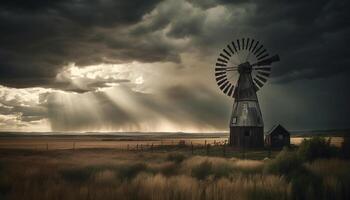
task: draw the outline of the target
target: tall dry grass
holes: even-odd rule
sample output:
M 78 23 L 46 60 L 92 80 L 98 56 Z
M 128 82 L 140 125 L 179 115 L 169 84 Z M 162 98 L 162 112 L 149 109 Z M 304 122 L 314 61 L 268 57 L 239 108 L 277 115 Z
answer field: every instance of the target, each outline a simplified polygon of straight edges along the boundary
M 258 175 L 246 176 L 240 176 L 233 178 L 221 178 L 217 180 L 210 180 L 201 181 L 192 177 L 183 175 L 171 177 L 165 177 L 159 174 L 155 175 L 141 174 L 130 183 L 124 186 L 130 189 L 130 187 L 133 192 L 132 198 L 141 199 L 154 199 L 158 200 L 183 199 L 191 199 L 195 200 L 200 199 L 206 200 L 207 199 L 227 200 L 236 199 L 287 199 L 290 192 L 290 186 L 283 178 L 271 175 L 265 176 Z
M 139 155 L 131 157 L 120 157 L 115 163 L 107 159 L 90 160 L 90 162 L 74 162 L 73 158 L 60 163 L 56 156 L 54 158 L 38 156 L 38 157 L 22 160 L 15 159 L 7 162 L 1 170 L 0 190 L 3 199 L 26 199 L 30 200 L 51 199 L 163 199 L 251 199 L 259 197 L 270 199 L 275 196 L 289 196 L 290 186 L 283 178 L 273 175 L 264 175 L 260 173 L 263 165 L 262 161 L 253 161 L 199 156 L 189 157 L 182 155 L 155 155 L 151 160 L 149 155 Z M 193 171 L 205 162 L 210 164 L 210 169 L 205 169 L 202 173 L 206 174 L 205 179 L 200 179 L 193 175 Z M 60 155 L 63 160 L 64 156 Z
M 168 177 L 158 174 L 141 173 L 131 180 L 127 181 L 123 181 L 111 178 L 113 172 L 102 172 L 94 178 L 82 183 L 73 183 L 67 182 L 61 179 L 51 180 L 47 180 L 41 183 L 33 181 L 25 181 L 21 188 L 18 184 L 8 199 L 128 199 L 160 200 L 183 199 L 203 200 L 210 199 L 287 199 L 290 195 L 290 185 L 282 178 L 274 175 L 262 176 L 258 175 L 248 176 L 242 176 L 227 178 L 221 178 L 217 180 L 213 180 L 209 179 L 204 181 L 199 180 L 190 176 L 182 175 Z
M 266 199 L 349 199 L 350 183 L 349 172 L 350 162 L 336 159 L 326 160 L 317 160 L 313 162 L 301 165 L 298 173 L 288 177 L 290 170 L 279 170 L 270 172 L 265 169 L 271 165 L 276 166 L 288 164 L 293 157 L 281 154 L 277 160 L 265 161 L 259 161 L 200 156 L 157 154 L 148 153 L 124 155 L 109 154 L 105 152 L 101 155 L 95 152 L 91 154 L 76 154 L 77 158 L 70 157 L 67 160 L 65 155 L 54 156 L 32 155 L 28 157 L 21 155 L 19 157 L 13 156 L 1 159 L 0 168 L 0 199 L 21 199 L 36 200 L 51 199 L 55 200 L 106 199 L 121 199 L 132 200 L 136 199 L 149 200 L 194 200 Z M 80 162 L 82 158 L 88 159 L 90 157 L 94 158 L 88 161 Z
M 325 199 L 350 199 L 350 162 L 348 161 L 336 159 L 324 159 L 320 160 L 317 160 L 310 164 L 305 165 L 310 171 L 316 175 L 321 178 L 322 190 L 319 190 L 324 198 Z

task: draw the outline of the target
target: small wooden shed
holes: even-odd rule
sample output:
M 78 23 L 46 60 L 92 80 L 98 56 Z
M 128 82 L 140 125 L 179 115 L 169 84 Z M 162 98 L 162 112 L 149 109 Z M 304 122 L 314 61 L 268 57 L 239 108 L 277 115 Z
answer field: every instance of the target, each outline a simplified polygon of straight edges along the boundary
M 279 125 L 276 125 L 269 131 L 265 134 L 265 144 L 267 147 L 276 148 L 282 148 L 285 146 L 289 146 L 290 144 L 290 134 L 282 125 L 278 124 Z

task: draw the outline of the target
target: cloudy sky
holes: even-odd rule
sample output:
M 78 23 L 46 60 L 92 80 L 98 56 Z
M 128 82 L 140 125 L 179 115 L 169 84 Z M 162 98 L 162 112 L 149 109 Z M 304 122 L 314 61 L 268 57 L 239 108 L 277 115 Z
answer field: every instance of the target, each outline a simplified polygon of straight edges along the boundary
M 227 130 L 233 99 L 226 96 L 217 88 L 213 72 L 216 59 L 222 48 L 233 39 L 248 37 L 258 39 L 272 54 L 279 53 L 281 61 L 273 65 L 272 75 L 268 82 L 258 93 L 266 129 L 279 122 L 290 130 L 311 129 L 350 128 L 350 97 L 349 93 L 350 57 L 348 48 L 350 31 L 350 2 L 346 0 L 264 0 L 163 0 L 21 0 L 2 0 L 0 4 L 0 131 L 189 131 L 194 132 Z

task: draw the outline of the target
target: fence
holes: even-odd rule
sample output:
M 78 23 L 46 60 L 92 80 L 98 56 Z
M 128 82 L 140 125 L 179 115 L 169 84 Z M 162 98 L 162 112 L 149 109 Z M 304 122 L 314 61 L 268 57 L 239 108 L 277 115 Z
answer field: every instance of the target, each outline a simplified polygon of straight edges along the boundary
M 242 158 L 250 157 L 246 154 L 252 154 L 251 150 L 248 152 L 243 149 L 235 149 L 227 145 L 227 140 L 219 138 L 220 139 L 192 139 L 186 140 L 182 139 L 152 140 L 136 141 L 138 140 L 128 141 L 120 141 L 122 140 L 115 141 L 107 140 L 109 141 L 99 140 L 83 141 L 79 140 L 73 141 L 57 141 L 53 140 L 47 141 L 42 141 L 22 143 L 18 143 L 14 145 L 14 143 L 9 143 L 8 145 L 0 144 L 0 149 L 30 149 L 43 151 L 62 150 L 71 150 L 73 151 L 87 149 L 106 149 L 130 152 L 172 152 L 179 151 L 188 153 L 194 155 L 202 155 L 225 156 L 234 156 Z M 260 157 L 270 157 L 272 152 L 267 149 L 258 152 L 263 155 L 258 156 Z

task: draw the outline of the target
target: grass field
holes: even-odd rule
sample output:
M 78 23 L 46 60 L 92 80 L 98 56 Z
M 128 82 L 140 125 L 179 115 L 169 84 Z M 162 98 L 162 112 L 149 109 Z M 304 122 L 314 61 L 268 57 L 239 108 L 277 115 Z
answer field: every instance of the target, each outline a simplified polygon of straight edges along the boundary
M 129 149 L 123 148 L 118 148 L 114 145 L 106 146 L 93 145 L 93 141 L 90 137 L 91 148 L 77 148 L 77 143 L 82 142 L 75 139 L 76 148 L 53 148 L 54 140 L 42 139 L 44 148 L 15 148 L 23 144 L 23 140 L 34 145 L 38 139 L 32 141 L 27 138 L 17 140 L 18 144 L 13 139 L 14 145 L 9 148 L 0 147 L 0 199 L 26 199 L 30 200 L 51 199 L 153 199 L 196 199 L 200 200 L 211 199 L 350 199 L 350 162 L 336 157 L 319 158 L 308 161 L 301 161 L 301 157 L 297 154 L 298 148 L 281 151 L 276 150 L 272 151 L 264 150 L 247 151 L 224 148 L 217 138 L 197 139 L 192 141 L 193 146 L 177 144 L 181 139 L 171 141 L 153 140 L 161 143 L 150 146 L 150 140 L 134 141 L 139 147 L 129 144 Z M 122 140 L 112 141 L 99 138 L 101 142 L 113 142 L 128 143 Z M 210 149 L 204 148 L 204 143 L 211 144 Z M 50 144 L 49 148 L 45 149 L 45 142 Z M 57 139 L 57 143 L 63 142 Z

